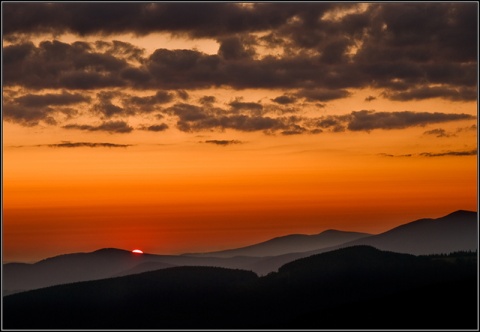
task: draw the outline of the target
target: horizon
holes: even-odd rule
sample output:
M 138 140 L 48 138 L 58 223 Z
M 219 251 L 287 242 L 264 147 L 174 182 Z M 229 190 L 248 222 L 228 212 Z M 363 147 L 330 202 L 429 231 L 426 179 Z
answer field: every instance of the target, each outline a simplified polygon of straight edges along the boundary
M 417 219 L 441 217 L 457 210 L 478 211 L 478 35 L 478 3 L 198 3 L 10 3 L 2 3 L 3 26 L 2 185 L 2 258 L 6 261 L 35 261 L 61 253 L 89 252 L 97 248 L 139 248 L 146 252 L 173 254 L 216 251 L 241 247 L 294 233 L 314 235 L 328 229 L 378 234 Z
M 349 230 L 327 229 L 318 233 L 306 234 L 294 233 L 282 235 L 275 237 L 269 238 L 263 241 L 247 244 L 245 246 L 232 248 L 226 248 L 219 250 L 214 251 L 196 252 L 163 253 L 159 253 L 147 252 L 144 251 L 140 254 L 145 255 L 150 255 L 169 256 L 195 254 L 204 254 L 227 250 L 232 250 L 239 249 L 245 247 L 252 246 L 266 242 L 275 239 L 285 237 L 292 235 L 303 235 L 312 236 L 321 234 L 330 231 L 346 232 L 350 232 Z M 104 247 L 102 248 L 98 248 L 90 251 L 70 252 L 64 253 L 60 253 L 56 255 L 42 258 L 38 260 L 26 262 L 24 261 L 5 261 L 1 264 L 19 263 L 34 264 L 39 262 L 45 260 L 59 256 L 74 254 L 84 254 L 93 253 L 102 250 L 117 250 L 129 252 L 133 252 L 137 248 L 129 249 L 113 247 Z M 381 234 L 392 230 L 398 227 L 423 219 L 439 219 L 437 218 L 430 218 L 427 217 L 416 220 L 413 220 L 393 227 L 384 232 L 378 233 L 363 233 L 368 234 L 367 237 Z M 456 213 L 463 212 L 476 213 L 478 218 L 478 211 L 474 211 L 459 209 L 445 215 L 439 218 L 448 216 Z

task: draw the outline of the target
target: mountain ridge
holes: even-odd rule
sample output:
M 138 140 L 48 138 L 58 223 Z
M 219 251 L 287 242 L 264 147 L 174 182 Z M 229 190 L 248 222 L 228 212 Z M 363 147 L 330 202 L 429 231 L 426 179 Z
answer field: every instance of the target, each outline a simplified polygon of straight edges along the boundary
M 258 243 L 243 247 L 218 251 L 202 253 L 187 253 L 182 255 L 189 256 L 216 257 L 251 256 L 259 257 L 275 256 L 287 253 L 296 252 L 303 252 L 327 247 L 372 235 L 368 233 L 344 231 L 329 229 L 320 233 L 308 235 L 306 234 L 289 234 L 284 236 L 280 236 Z
M 478 250 L 478 217 L 476 212 L 463 210 L 458 210 L 437 219 L 428 218 L 420 219 L 398 226 L 380 234 L 365 236 L 352 241 L 348 241 L 332 246 L 324 246 L 319 249 L 299 252 L 298 247 L 292 246 L 285 254 L 258 257 L 246 256 L 232 256 L 220 257 L 200 255 L 159 255 L 146 253 L 139 255 L 123 249 L 113 248 L 102 248 L 89 253 L 77 253 L 67 254 L 51 257 L 32 264 L 28 263 L 9 263 L 3 264 L 3 288 L 8 293 L 46 287 L 53 285 L 82 281 L 92 280 L 174 266 L 213 266 L 249 270 L 261 275 L 276 271 L 279 267 L 291 261 L 313 255 L 350 246 L 361 245 L 368 245 L 382 250 L 419 255 L 474 250 Z M 292 240 L 314 238 L 319 235 L 348 234 L 348 232 L 334 230 L 330 229 L 315 235 L 292 234 L 286 237 L 278 237 L 249 247 L 257 248 L 265 242 L 272 243 Z M 362 235 L 367 233 L 350 232 L 355 236 Z M 237 248 L 232 251 L 244 248 Z
M 476 323 L 476 279 L 477 269 L 476 254 L 468 253 L 453 257 L 429 257 L 383 251 L 369 246 L 353 246 L 297 260 L 284 265 L 276 272 L 260 278 L 250 271 L 212 267 L 175 267 L 127 276 L 48 287 L 3 297 L 4 328 L 32 328 L 63 329 L 67 328 L 138 329 L 205 328 L 209 329 L 242 328 L 338 328 L 444 328 L 473 327 Z M 405 301 L 409 302 L 409 309 L 405 311 Z

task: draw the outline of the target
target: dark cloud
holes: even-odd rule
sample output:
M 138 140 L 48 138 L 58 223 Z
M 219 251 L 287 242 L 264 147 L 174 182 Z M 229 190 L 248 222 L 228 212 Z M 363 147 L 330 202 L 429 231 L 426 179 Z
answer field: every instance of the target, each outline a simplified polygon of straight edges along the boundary
M 180 121 L 185 121 L 185 122 L 201 120 L 207 118 L 209 115 L 207 109 L 195 105 L 183 103 L 178 103 L 164 110 L 164 112 L 168 114 L 177 116 Z
M 3 106 L 3 118 L 8 121 L 20 124 L 26 126 L 33 126 L 38 125 L 40 121 L 51 124 L 56 123 L 52 115 L 55 111 L 51 108 L 32 108 L 20 106 L 21 105 L 6 102 Z
M 345 90 L 340 90 L 318 89 L 312 89 L 310 90 L 304 90 L 300 91 L 296 94 L 298 97 L 302 97 L 309 101 L 327 101 L 344 98 L 348 97 L 351 94 Z
M 105 143 L 80 142 L 75 142 L 63 141 L 63 142 L 55 144 L 51 144 L 45 145 L 49 147 L 62 148 L 67 148 L 88 147 L 95 148 L 98 147 L 119 148 L 125 148 L 130 146 L 132 145 L 126 144 Z
M 240 115 L 211 117 L 188 123 L 179 123 L 181 128 L 188 128 L 190 132 L 192 130 L 219 129 L 233 129 L 246 132 L 259 131 L 273 131 L 287 127 L 281 119 L 268 117 Z
M 407 91 L 393 93 L 391 92 L 387 92 L 382 95 L 392 100 L 408 101 L 409 100 L 419 100 L 431 98 L 440 98 L 449 99 L 455 101 L 472 101 L 477 100 L 478 94 L 476 88 L 459 88 L 459 89 L 443 87 L 423 87 L 415 89 L 411 89 Z
M 131 60 L 135 60 L 139 62 L 143 61 L 145 50 L 136 46 L 132 44 L 116 40 L 111 41 L 113 42 L 108 42 L 101 40 L 103 41 L 96 41 L 95 46 L 98 50 L 102 51 L 106 54 L 115 55 L 113 56 Z
M 456 101 L 472 101 L 476 99 L 477 69 L 477 27 L 478 5 L 473 3 L 369 3 L 365 9 L 358 3 L 313 3 L 63 3 L 7 3 L 3 5 L 5 37 L 18 43 L 4 47 L 4 85 L 9 86 L 18 85 L 35 89 L 49 88 L 86 89 L 130 87 L 136 89 L 173 89 L 181 91 L 211 87 L 300 89 L 299 96 L 312 101 L 326 101 L 348 97 L 348 89 L 372 87 L 386 90 L 384 96 L 396 100 L 410 100 L 439 97 Z M 148 57 L 142 49 L 120 41 L 88 43 L 80 42 L 69 44 L 53 41 L 44 41 L 37 46 L 15 39 L 15 34 L 59 33 L 59 31 L 87 35 L 130 33 L 141 35 L 159 31 L 189 38 L 208 37 L 216 39 L 220 45 L 218 54 L 209 55 L 195 50 L 176 50 L 158 49 Z M 275 56 L 254 56 L 258 46 L 271 50 Z M 262 32 L 264 36 L 260 37 L 253 32 Z M 274 102 L 288 101 L 284 98 Z
M 54 41 L 41 43 L 39 47 L 24 45 L 12 45 L 4 48 L 4 82 L 5 86 L 22 85 L 29 88 L 39 89 L 43 88 L 86 89 L 129 87 L 135 89 L 162 89 L 183 91 L 180 96 L 184 100 L 188 99 L 183 90 L 227 86 L 237 89 L 254 88 L 302 89 L 294 96 L 305 98 L 310 101 L 326 101 L 349 97 L 348 88 L 361 88 L 370 86 L 387 89 L 384 95 L 388 98 L 402 100 L 437 97 L 447 98 L 456 101 L 471 100 L 476 90 L 476 64 L 423 64 L 390 62 L 373 64 L 351 62 L 340 65 L 324 65 L 313 56 L 302 55 L 282 58 L 268 57 L 256 60 L 248 59 L 241 61 L 227 60 L 217 55 L 210 55 L 194 50 L 176 50 L 158 49 L 138 66 L 131 65 L 124 59 L 111 54 L 97 52 L 75 44 L 66 44 Z M 429 88 L 429 84 L 447 84 L 447 88 Z M 13 56 L 17 52 L 19 57 Z
M 146 126 L 141 127 L 140 129 L 149 131 L 158 132 L 164 131 L 168 129 L 169 128 L 167 124 L 163 123 L 162 124 Z
M 242 102 L 238 100 L 234 101 L 229 103 L 229 104 L 231 108 L 231 112 L 234 113 L 243 112 L 241 111 L 246 111 L 252 114 L 261 115 L 263 112 L 263 105 L 259 103 L 251 102 Z
M 174 100 L 174 94 L 164 91 L 158 91 L 155 95 L 143 97 L 133 96 L 123 97 L 123 104 L 124 108 L 129 108 L 139 113 L 149 113 L 154 111 L 158 109 L 158 105 L 166 104 Z
M 203 105 L 210 105 L 216 102 L 216 98 L 213 96 L 204 96 L 200 98 L 199 102 Z
M 235 144 L 239 144 L 243 142 L 236 140 L 207 140 L 203 142 L 206 143 L 218 145 L 225 146 Z
M 119 72 L 129 66 L 127 62 L 110 54 L 98 53 L 86 47 L 86 43 L 76 42 L 71 44 L 59 42 L 60 41 L 42 41 L 37 48 L 31 43 L 7 46 L 3 49 L 4 54 L 3 65 L 4 84 L 8 86 L 19 85 L 34 89 L 56 88 L 75 89 L 90 89 L 125 86 L 126 82 L 119 77 Z
M 90 125 L 69 124 L 62 127 L 68 129 L 74 129 L 88 131 L 104 131 L 112 133 L 128 133 L 133 131 L 133 127 L 129 126 L 126 122 L 122 121 L 108 121 L 96 126 Z
M 15 98 L 14 102 L 22 106 L 29 107 L 40 107 L 51 106 L 68 105 L 80 103 L 85 102 L 89 102 L 92 98 L 76 93 L 70 93 L 63 91 L 59 94 L 51 94 L 49 93 L 41 95 L 35 94 L 28 94 Z
M 296 97 L 289 95 L 284 95 L 277 97 L 271 100 L 274 102 L 283 105 L 285 105 L 294 103 L 297 99 Z
M 477 131 L 477 125 L 475 124 L 473 125 L 472 125 L 468 127 L 457 128 L 456 132 L 457 131 L 458 132 L 473 131 Z
M 177 90 L 176 92 L 179 97 L 183 100 L 188 100 L 189 98 L 189 93 L 188 95 L 187 91 L 183 90 Z
M 375 129 L 401 129 L 414 126 L 423 126 L 429 124 L 460 120 L 474 119 L 474 116 L 467 114 L 460 114 L 444 113 L 434 112 L 436 113 L 403 111 L 404 112 L 379 112 L 363 110 L 352 112 L 349 119 L 347 128 L 352 131 L 367 131 Z
M 252 4 L 248 7 L 233 3 L 47 3 L 32 3 L 20 5 L 19 3 L 9 3 L 4 5 L 4 34 L 9 35 L 17 33 L 46 32 L 54 33 L 60 31 L 71 32 L 81 35 L 127 33 L 131 32 L 142 35 L 157 31 L 180 33 L 187 33 L 194 37 L 215 36 L 229 35 L 241 32 L 250 32 L 274 29 L 279 26 L 286 23 L 288 19 L 300 13 L 305 16 L 314 15 L 318 16 L 333 5 L 328 4 L 306 5 L 271 4 L 265 3 Z
M 453 156 L 472 156 L 477 155 L 477 150 L 475 149 L 476 150 L 462 151 L 450 151 L 438 153 L 434 153 L 426 152 L 418 154 L 421 156 L 428 157 L 434 157 Z
M 26 126 L 34 126 L 42 122 L 49 125 L 55 125 L 57 122 L 56 117 L 59 115 L 63 115 L 69 118 L 77 114 L 78 112 L 75 108 L 56 106 L 57 107 L 43 106 L 34 107 L 34 103 L 44 104 L 47 100 L 51 101 L 49 97 L 45 99 L 33 97 L 32 99 L 27 94 L 25 99 L 15 100 L 5 100 L 3 106 L 3 118 L 8 121 L 20 124 Z
M 379 155 L 381 156 L 388 157 L 410 157 L 414 156 L 412 154 L 408 154 L 396 155 L 384 153 L 380 153 Z
M 237 36 L 231 36 L 233 37 L 222 38 L 221 40 L 220 47 L 218 53 L 220 56 L 226 60 L 243 60 L 251 58 L 255 55 L 255 50 L 247 45 L 246 44 L 245 40 Z
M 307 132 L 386 129 L 398 129 L 448 121 L 475 118 L 465 114 L 359 111 L 343 116 L 330 116 L 314 119 L 288 118 L 283 115 L 301 110 L 296 104 L 306 101 L 323 108 L 325 102 L 350 97 L 352 89 L 374 88 L 384 92 L 380 95 L 391 100 L 404 101 L 440 98 L 456 102 L 475 101 L 478 95 L 477 33 L 478 3 L 318 3 L 141 3 L 32 3 L 10 2 L 2 4 L 4 39 L 2 75 L 4 86 L 18 94 L 4 93 L 3 113 L 6 120 L 29 126 L 40 124 L 55 124 L 80 112 L 92 112 L 103 121 L 141 113 L 153 113 L 151 117 L 168 116 L 176 118 L 178 128 L 184 131 L 232 129 L 246 131 L 279 132 L 287 136 Z M 159 48 L 149 54 L 135 45 L 114 39 L 120 34 L 146 35 L 155 32 L 162 32 L 189 40 L 206 37 L 219 43 L 216 54 L 207 54 L 194 49 L 173 49 Z M 235 99 L 224 110 L 213 105 L 220 105 L 213 96 L 203 96 L 197 104 L 188 102 L 190 90 L 210 88 L 243 89 L 276 89 L 284 94 L 264 104 Z M 99 36 L 96 42 L 79 41 L 68 43 L 58 41 L 54 38 L 63 32 L 80 36 Z M 75 124 L 85 130 L 106 130 L 95 126 Z M 129 132 L 129 125 L 106 131 L 114 132 Z M 36 34 L 42 36 L 38 45 L 30 42 Z M 144 95 L 143 91 L 157 91 L 154 95 Z M 88 107 L 76 107 L 77 103 L 89 103 Z M 376 97 L 368 96 L 364 101 L 373 101 Z M 142 96 L 135 96 L 135 91 L 142 91 Z
M 305 133 L 307 130 L 304 128 L 298 125 L 295 125 L 291 126 L 291 129 L 282 131 L 281 134 L 284 135 L 288 135 L 286 136 L 293 135 L 297 135 Z
M 432 135 L 438 137 L 447 137 L 456 136 L 453 134 L 449 133 L 445 130 L 441 128 L 437 128 L 439 129 L 435 129 L 427 131 L 424 132 L 424 135 Z
M 342 125 L 347 118 L 348 117 L 342 116 L 325 116 L 316 121 L 315 126 L 322 128 L 334 128 L 342 126 Z
M 295 116 L 280 116 L 274 117 L 249 113 L 245 114 L 214 107 L 210 103 L 200 106 L 189 104 L 179 103 L 161 111 L 164 113 L 177 118 L 177 128 L 183 131 L 191 132 L 216 129 L 220 130 L 231 129 L 242 131 L 257 131 L 274 132 L 279 131 L 285 135 L 291 135 L 312 132 L 319 132 L 327 130 L 334 132 L 355 131 L 370 131 L 376 129 L 399 129 L 460 120 L 470 120 L 476 118 L 468 114 L 413 112 L 409 111 L 397 112 L 354 111 L 349 114 L 339 115 L 329 115 L 316 118 L 310 118 Z M 250 110 L 252 106 L 260 108 L 257 103 L 245 103 L 236 101 L 235 107 L 240 110 L 244 108 Z M 433 130 L 431 134 L 441 135 L 446 133 Z M 273 112 L 268 107 L 267 112 Z
M 177 124 L 177 128 L 187 132 L 216 129 L 219 130 L 231 129 L 248 132 L 255 131 L 263 131 L 270 132 L 278 130 L 287 130 L 296 124 L 297 119 L 293 117 L 288 118 L 284 117 L 276 118 L 265 116 L 256 115 L 236 114 L 229 111 L 207 105 L 202 107 L 190 104 L 179 103 L 161 111 L 178 118 Z M 240 108 L 245 107 L 242 104 Z

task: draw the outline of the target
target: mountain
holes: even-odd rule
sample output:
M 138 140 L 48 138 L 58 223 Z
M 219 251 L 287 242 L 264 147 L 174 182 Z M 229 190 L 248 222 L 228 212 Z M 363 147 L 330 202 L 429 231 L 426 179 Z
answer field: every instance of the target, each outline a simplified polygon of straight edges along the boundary
M 371 246 L 382 250 L 419 255 L 449 253 L 457 251 L 474 251 L 478 250 L 478 216 L 476 212 L 460 210 L 443 217 L 435 219 L 422 219 L 402 225 L 380 234 L 363 237 L 359 239 L 333 246 L 305 252 L 297 252 L 269 257 L 265 257 L 260 260 L 244 266 L 244 268 L 255 272 L 260 275 L 265 275 L 276 270 L 281 266 L 289 262 L 302 258 L 338 249 L 352 246 L 363 245 Z
M 145 272 L 163 269 L 168 268 L 175 267 L 175 265 L 166 263 L 158 262 L 154 262 L 148 261 L 134 266 L 133 268 L 125 270 L 116 274 L 112 275 L 112 277 L 116 277 L 129 275 L 142 273 Z
M 443 253 L 448 253 L 456 251 L 476 251 L 478 248 L 478 217 L 477 212 L 459 210 L 440 218 L 434 219 L 422 219 L 399 226 L 381 234 L 348 242 L 344 246 L 357 245 L 369 245 L 384 250 L 419 255 Z
M 86 280 L 102 279 L 114 274 L 133 267 L 142 261 L 143 257 L 135 255 L 128 251 L 118 249 L 106 248 L 90 253 L 81 253 L 67 254 L 45 259 L 33 264 L 27 264 L 9 263 L 3 265 L 3 286 L 5 290 L 9 291 L 33 289 L 57 284 L 68 283 Z
M 247 270 L 263 275 L 276 271 L 282 265 L 301 258 L 350 246 L 366 245 L 385 250 L 416 255 L 446 253 L 457 251 L 476 251 L 478 247 L 478 219 L 476 212 L 464 211 L 460 210 L 438 219 L 422 219 L 405 224 L 378 235 L 330 230 L 316 235 L 294 235 L 276 238 L 268 241 L 247 247 L 212 253 L 180 255 L 157 255 L 149 254 L 137 255 L 125 250 L 115 249 L 103 249 L 88 253 L 67 254 L 46 259 L 33 264 L 11 263 L 3 264 L 3 295 L 60 284 L 126 275 L 175 266 L 211 266 Z M 312 247 L 317 249 L 309 251 L 302 251 Z
M 220 257 L 251 256 L 255 257 L 276 256 L 290 253 L 311 251 L 337 245 L 369 236 L 372 234 L 353 232 L 349 232 L 334 230 L 327 230 L 319 234 L 311 235 L 295 234 L 279 237 L 260 243 L 240 248 L 221 251 L 197 254 L 184 254 L 189 256 Z
M 211 267 L 176 267 L 121 277 L 55 286 L 6 296 L 3 300 L 3 328 L 8 329 L 234 329 L 299 329 L 407 329 L 411 328 L 434 329 L 471 329 L 477 327 L 477 256 L 474 252 L 445 256 L 417 256 L 383 251 L 367 246 L 354 246 L 316 255 L 289 263 L 265 277 L 257 277 L 253 272 Z
M 3 294 L 11 294 L 16 292 L 81 281 L 93 280 L 143 272 L 151 270 L 176 266 L 215 266 L 229 268 L 241 268 L 260 259 L 253 257 L 238 257 L 230 258 L 177 256 L 173 255 L 135 254 L 129 251 L 119 249 L 107 248 L 88 253 L 78 253 L 61 255 L 46 259 L 33 264 L 15 263 L 3 264 Z

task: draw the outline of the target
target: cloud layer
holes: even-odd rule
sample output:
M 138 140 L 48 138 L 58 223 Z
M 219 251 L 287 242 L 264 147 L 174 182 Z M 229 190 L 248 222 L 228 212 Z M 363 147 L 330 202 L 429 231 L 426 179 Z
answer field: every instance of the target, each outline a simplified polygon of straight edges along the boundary
M 452 121 L 474 119 L 472 115 L 424 111 L 387 112 L 361 109 L 342 115 L 304 116 L 302 111 L 305 106 L 315 110 L 327 109 L 330 102 L 352 97 L 354 91 L 367 88 L 380 90 L 379 95 L 362 97 L 368 102 L 384 99 L 401 102 L 440 98 L 453 102 L 475 101 L 477 97 L 477 3 L 220 3 L 4 3 L 3 30 L 6 42 L 3 51 L 3 83 L 8 93 L 4 93 L 4 120 L 27 126 L 52 125 L 89 132 L 101 131 L 126 134 L 135 130 L 128 123 L 128 117 L 140 115 L 162 120 L 141 125 L 138 129 L 160 134 L 173 127 L 185 132 L 232 129 L 246 132 L 259 131 L 289 135 L 311 133 L 402 129 Z M 219 45 L 216 53 L 208 54 L 196 49 L 168 49 L 160 45 L 150 53 L 131 43 L 119 40 L 121 34 L 146 35 L 158 32 L 192 41 L 202 37 L 216 41 Z M 198 98 L 195 91 L 211 88 L 228 89 L 240 92 L 246 89 L 276 89 L 278 96 L 252 101 L 236 97 L 224 102 L 210 93 Z M 54 38 L 62 33 L 72 33 L 76 41 L 62 42 Z M 35 36 L 41 39 L 37 44 L 32 41 Z M 93 121 L 85 123 L 85 115 Z

